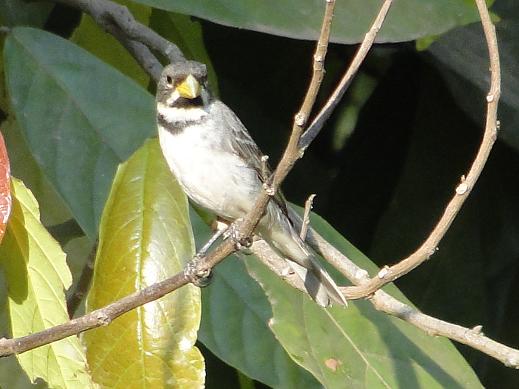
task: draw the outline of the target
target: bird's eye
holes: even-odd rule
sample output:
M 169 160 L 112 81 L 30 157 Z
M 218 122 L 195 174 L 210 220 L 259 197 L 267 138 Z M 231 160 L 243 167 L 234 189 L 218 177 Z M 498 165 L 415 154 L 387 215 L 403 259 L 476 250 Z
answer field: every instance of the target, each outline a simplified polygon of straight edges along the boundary
M 173 84 L 173 79 L 172 77 L 168 75 L 166 78 L 167 84 L 170 86 L 174 85 Z

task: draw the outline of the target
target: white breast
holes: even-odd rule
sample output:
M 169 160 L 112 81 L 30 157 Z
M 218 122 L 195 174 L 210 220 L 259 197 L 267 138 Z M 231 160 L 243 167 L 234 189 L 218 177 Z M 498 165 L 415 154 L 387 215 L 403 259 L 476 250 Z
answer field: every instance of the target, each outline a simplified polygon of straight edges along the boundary
M 249 209 L 261 186 L 254 170 L 249 167 L 236 155 L 221 148 L 218 135 L 213 127 L 209 126 L 207 120 L 205 125 L 190 125 L 175 133 L 170 132 L 159 125 L 159 140 L 168 165 L 189 197 L 198 204 L 227 219 L 235 219 L 244 215 Z

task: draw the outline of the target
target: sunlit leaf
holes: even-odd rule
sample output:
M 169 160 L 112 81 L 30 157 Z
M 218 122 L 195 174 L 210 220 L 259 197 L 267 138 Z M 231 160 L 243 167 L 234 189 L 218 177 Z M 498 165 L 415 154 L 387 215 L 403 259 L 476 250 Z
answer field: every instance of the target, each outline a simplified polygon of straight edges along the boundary
M 91 311 L 179 272 L 195 252 L 186 198 L 167 167 L 157 141 L 151 139 L 118 169 L 102 219 L 99 245 L 93 282 L 87 300 L 87 310 Z M 84 337 L 87 347 L 87 356 L 95 382 L 109 388 L 126 388 L 132 386 L 143 388 L 196 388 L 203 385 L 205 372 L 203 359 L 198 349 L 194 345 L 200 320 L 200 292 L 198 288 L 188 285 L 156 301 L 147 304 L 123 315 L 106 327 L 87 332 Z
M 32 195 L 20 181 L 13 179 L 11 190 L 13 197 L 13 209 L 4 240 L 0 248 L 0 263 L 5 273 L 5 281 L 8 286 L 8 295 L 7 304 L 12 337 L 18 337 L 30 334 L 68 321 L 64 291 L 70 286 L 72 279 L 65 260 L 65 255 L 59 246 L 40 223 L 38 205 Z M 18 360 L 29 377 L 32 381 L 41 378 L 48 382 L 50 387 L 71 388 L 92 388 L 93 386 L 89 376 L 85 356 L 77 338 L 73 336 L 32 350 L 17 356 Z

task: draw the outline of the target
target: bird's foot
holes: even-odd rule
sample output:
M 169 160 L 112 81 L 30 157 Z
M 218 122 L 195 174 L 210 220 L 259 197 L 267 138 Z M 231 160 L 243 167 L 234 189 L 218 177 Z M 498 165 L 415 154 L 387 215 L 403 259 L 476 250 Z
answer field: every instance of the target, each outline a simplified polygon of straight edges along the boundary
M 224 239 L 230 238 L 234 243 L 237 250 L 239 251 L 250 248 L 252 246 L 253 240 L 251 237 L 243 235 L 240 230 L 240 226 L 244 219 L 240 218 L 235 220 L 224 233 Z
M 269 196 L 273 196 L 276 194 L 276 190 L 274 186 L 265 182 L 262 185 L 265 191 Z
M 212 278 L 212 273 L 210 269 L 200 270 L 199 267 L 200 261 L 204 255 L 196 254 L 194 258 L 189 262 L 185 265 L 184 273 L 191 283 L 196 286 L 200 288 L 205 287 L 209 285 Z

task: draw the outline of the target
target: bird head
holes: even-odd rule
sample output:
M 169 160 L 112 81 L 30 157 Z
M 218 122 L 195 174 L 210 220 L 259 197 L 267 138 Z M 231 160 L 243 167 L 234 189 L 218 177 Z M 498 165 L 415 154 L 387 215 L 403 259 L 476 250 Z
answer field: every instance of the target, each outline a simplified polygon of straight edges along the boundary
M 169 107 L 180 108 L 200 107 L 207 105 L 209 97 L 209 93 L 207 89 L 207 71 L 206 66 L 192 61 L 187 61 L 166 66 L 161 75 L 157 88 L 157 102 Z

